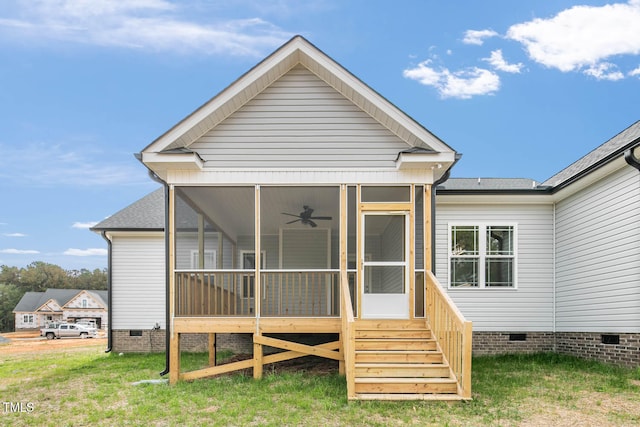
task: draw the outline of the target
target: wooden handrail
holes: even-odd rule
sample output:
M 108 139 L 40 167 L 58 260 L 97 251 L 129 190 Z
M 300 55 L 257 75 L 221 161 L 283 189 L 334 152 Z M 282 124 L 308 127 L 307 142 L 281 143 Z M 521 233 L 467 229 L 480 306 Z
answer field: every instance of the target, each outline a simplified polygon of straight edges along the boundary
M 355 321 L 349 289 L 348 275 L 346 271 L 342 271 L 340 278 L 340 291 L 341 295 L 340 302 L 342 329 L 342 334 L 343 351 L 345 362 L 345 367 L 348 399 L 351 400 L 355 399 Z
M 444 356 L 448 362 L 451 370 L 458 382 L 458 394 L 465 399 L 471 399 L 471 367 L 472 345 L 472 322 L 465 319 L 465 318 L 442 287 L 437 278 L 429 271 L 425 271 L 427 310 L 427 320 Z

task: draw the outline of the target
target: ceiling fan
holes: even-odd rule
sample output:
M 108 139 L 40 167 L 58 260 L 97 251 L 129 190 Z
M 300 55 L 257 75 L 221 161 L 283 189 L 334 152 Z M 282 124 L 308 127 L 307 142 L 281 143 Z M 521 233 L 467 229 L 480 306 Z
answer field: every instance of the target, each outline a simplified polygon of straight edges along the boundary
M 283 212 L 281 214 L 294 217 L 298 218 L 288 222 L 285 224 L 290 224 L 300 221 L 302 224 L 309 225 L 312 227 L 318 227 L 314 220 L 332 220 L 332 217 L 328 216 L 311 216 L 315 210 L 306 205 L 303 206 L 304 211 L 297 215 L 289 213 Z

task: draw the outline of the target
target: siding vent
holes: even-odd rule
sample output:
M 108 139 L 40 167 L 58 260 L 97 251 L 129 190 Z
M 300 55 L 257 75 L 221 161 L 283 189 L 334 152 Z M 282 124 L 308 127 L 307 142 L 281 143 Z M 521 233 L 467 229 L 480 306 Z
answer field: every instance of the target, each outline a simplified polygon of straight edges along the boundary
M 513 334 L 509 334 L 509 341 L 526 341 L 527 339 L 527 334 L 521 333 L 511 333 Z
M 143 333 L 142 330 L 130 330 L 129 332 L 129 336 L 132 337 L 142 337 Z
M 620 339 L 619 335 L 602 334 L 601 339 L 602 344 L 606 344 L 617 345 L 620 343 Z

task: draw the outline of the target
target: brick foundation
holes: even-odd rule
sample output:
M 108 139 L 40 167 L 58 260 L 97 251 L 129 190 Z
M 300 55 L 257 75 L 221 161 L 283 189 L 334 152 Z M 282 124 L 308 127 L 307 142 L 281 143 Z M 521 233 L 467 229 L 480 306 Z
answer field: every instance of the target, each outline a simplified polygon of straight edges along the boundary
M 529 332 L 525 333 L 515 332 L 479 332 L 473 331 L 473 355 L 490 355 L 514 353 L 526 354 L 544 352 L 550 352 L 554 351 L 554 334 L 551 332 Z
M 491 355 L 515 353 L 524 354 L 542 352 L 555 352 L 562 354 L 574 356 L 627 367 L 640 367 L 640 334 L 609 334 L 619 339 L 619 344 L 603 344 L 603 333 L 563 332 L 529 332 L 525 333 L 513 332 L 475 332 L 473 334 L 473 355 Z
M 134 352 L 165 352 L 165 330 L 161 329 L 159 330 L 143 330 L 133 331 L 133 334 L 141 333 L 141 336 L 132 336 L 132 330 L 112 330 L 112 351 L 117 352 L 129 353 Z M 236 353 L 252 353 L 253 347 L 251 334 L 216 334 L 216 347 L 218 351 L 223 350 L 230 350 Z M 208 351 L 208 334 L 182 334 L 180 346 L 182 351 L 191 352 L 204 352 Z
M 588 359 L 629 367 L 640 367 L 640 334 L 611 334 L 575 332 L 571 333 L 563 332 L 558 332 L 556 335 L 556 351 L 561 354 L 573 355 Z M 619 344 L 607 344 L 603 343 L 603 335 L 616 336 L 619 340 Z

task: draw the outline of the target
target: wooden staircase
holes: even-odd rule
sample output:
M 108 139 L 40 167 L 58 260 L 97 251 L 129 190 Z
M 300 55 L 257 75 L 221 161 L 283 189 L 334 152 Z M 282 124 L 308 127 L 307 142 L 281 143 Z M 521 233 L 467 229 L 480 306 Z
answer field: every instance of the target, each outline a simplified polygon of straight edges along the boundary
M 458 383 L 431 332 L 426 326 L 424 320 L 355 320 L 354 365 L 355 398 L 359 400 L 462 400 L 458 393 Z

